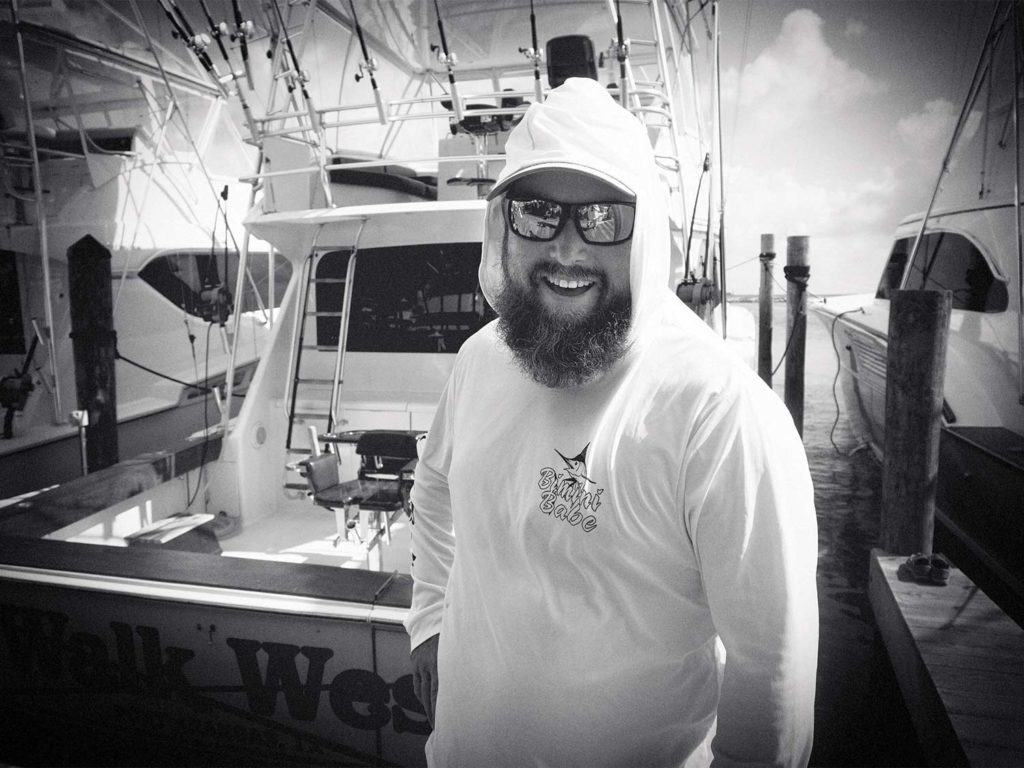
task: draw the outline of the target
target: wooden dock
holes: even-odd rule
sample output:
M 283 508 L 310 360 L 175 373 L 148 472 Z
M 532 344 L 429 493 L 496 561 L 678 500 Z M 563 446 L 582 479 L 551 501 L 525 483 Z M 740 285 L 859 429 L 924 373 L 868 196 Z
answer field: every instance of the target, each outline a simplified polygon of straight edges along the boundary
M 869 596 L 879 632 L 886 647 L 923 751 L 931 765 L 1011 766 L 1024 764 L 1024 630 L 1006 615 L 960 570 L 954 567 L 947 586 L 924 584 L 902 579 L 898 567 L 907 558 L 872 549 L 870 566 Z

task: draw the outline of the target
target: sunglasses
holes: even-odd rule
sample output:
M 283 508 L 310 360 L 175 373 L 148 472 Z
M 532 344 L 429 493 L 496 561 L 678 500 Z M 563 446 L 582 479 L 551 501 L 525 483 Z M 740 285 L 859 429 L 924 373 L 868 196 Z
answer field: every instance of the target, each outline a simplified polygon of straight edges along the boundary
M 557 237 L 571 215 L 579 236 L 585 243 L 597 245 L 613 245 L 623 243 L 631 238 L 634 224 L 635 212 L 635 203 L 613 202 L 599 202 L 572 204 L 533 198 L 527 199 L 507 198 L 506 215 L 509 228 L 520 237 L 534 241 L 550 241 Z

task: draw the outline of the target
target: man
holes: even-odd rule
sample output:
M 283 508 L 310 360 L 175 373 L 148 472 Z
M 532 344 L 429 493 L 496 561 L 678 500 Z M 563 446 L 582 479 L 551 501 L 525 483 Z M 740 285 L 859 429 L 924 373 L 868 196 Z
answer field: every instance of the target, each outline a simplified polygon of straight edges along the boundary
M 499 317 L 464 344 L 438 408 L 416 472 L 412 609 L 408 621 L 418 693 L 435 728 L 427 744 L 428 763 L 437 766 L 668 766 L 720 764 L 805 764 L 811 751 L 817 647 L 816 532 L 812 490 L 802 445 L 780 400 L 668 290 L 668 220 L 657 167 L 644 127 L 593 80 L 570 79 L 529 111 L 507 140 L 507 165 L 490 194 L 480 284 Z

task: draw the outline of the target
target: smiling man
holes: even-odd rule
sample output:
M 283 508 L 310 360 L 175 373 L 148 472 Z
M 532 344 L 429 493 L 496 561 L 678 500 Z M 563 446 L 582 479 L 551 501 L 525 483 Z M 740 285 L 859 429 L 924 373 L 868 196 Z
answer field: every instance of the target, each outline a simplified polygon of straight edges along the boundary
M 572 78 L 529 110 L 507 140 L 507 165 L 490 194 L 479 282 L 499 317 L 463 345 L 422 452 L 413 488 L 413 602 L 408 621 L 418 694 L 435 729 L 426 747 L 432 766 L 601 766 L 804 765 L 811 751 L 817 646 L 816 531 L 812 488 L 801 443 L 782 403 L 669 289 L 668 217 L 657 164 L 643 125 L 594 81 Z
M 537 382 L 551 387 L 579 386 L 608 367 L 624 353 L 627 343 L 631 303 L 629 282 L 630 246 L 635 213 L 635 195 L 581 171 L 556 168 L 525 175 L 507 186 L 501 206 L 507 225 L 503 235 L 502 264 L 504 286 L 493 299 L 500 317 L 499 332 L 520 363 Z

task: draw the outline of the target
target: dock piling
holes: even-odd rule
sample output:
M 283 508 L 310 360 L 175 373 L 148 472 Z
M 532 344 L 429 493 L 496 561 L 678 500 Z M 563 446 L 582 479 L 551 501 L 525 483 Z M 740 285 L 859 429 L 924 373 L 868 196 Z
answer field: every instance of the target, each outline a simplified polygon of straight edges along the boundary
M 113 322 L 110 252 L 89 234 L 70 246 L 67 254 L 71 325 L 78 409 L 87 413 L 85 425 L 87 469 L 90 473 L 118 463 L 118 442 L 115 375 L 116 337 Z
M 881 546 L 890 553 L 906 555 L 932 552 L 944 378 L 948 330 L 952 301 L 950 292 L 897 290 L 892 293 L 888 334 L 883 483 L 881 525 Z
M 773 264 L 776 255 L 774 251 L 774 234 L 761 234 L 761 251 L 759 257 L 762 269 L 759 296 L 758 362 L 758 375 L 770 388 L 772 384 L 772 331 L 773 289 Z
M 788 236 L 787 241 L 787 261 L 784 272 L 787 283 L 787 346 L 785 356 L 784 401 L 794 420 L 798 433 L 803 437 L 804 395 L 804 370 L 806 335 L 806 289 L 810 272 L 808 255 L 810 239 L 806 236 Z

